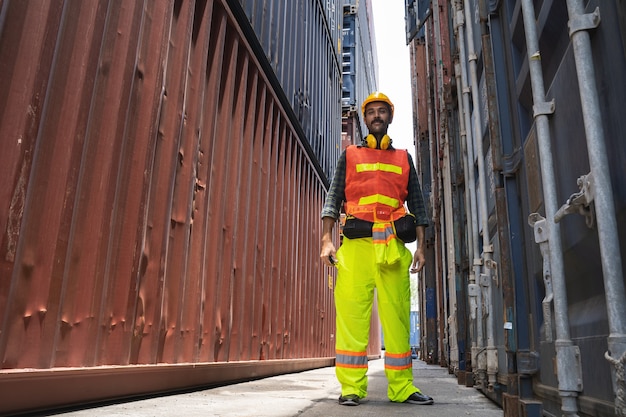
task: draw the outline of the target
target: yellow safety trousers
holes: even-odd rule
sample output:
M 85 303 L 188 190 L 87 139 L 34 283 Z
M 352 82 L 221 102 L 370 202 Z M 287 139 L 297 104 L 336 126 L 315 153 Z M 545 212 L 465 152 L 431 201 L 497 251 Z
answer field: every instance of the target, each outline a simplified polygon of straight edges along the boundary
M 391 244 L 397 244 L 400 257 L 394 264 L 377 264 L 372 238 L 349 239 L 344 237 L 342 245 L 337 252 L 338 274 L 334 294 L 336 310 L 336 375 L 342 387 L 342 395 L 356 394 L 361 398 L 367 397 L 367 349 L 374 293 L 376 287 L 379 315 L 384 336 L 385 352 L 385 372 L 388 382 L 388 397 L 391 401 L 404 402 L 413 392 L 421 392 L 413 385 L 412 364 L 409 340 L 410 318 L 410 293 L 409 270 L 412 259 L 410 251 L 399 241 L 394 239 Z

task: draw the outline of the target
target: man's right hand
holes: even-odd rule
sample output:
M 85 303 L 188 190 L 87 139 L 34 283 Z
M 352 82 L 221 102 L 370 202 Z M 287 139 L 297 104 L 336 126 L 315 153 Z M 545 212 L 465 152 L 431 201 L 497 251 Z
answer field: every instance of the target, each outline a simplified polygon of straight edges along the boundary
M 334 266 L 334 263 L 332 263 L 331 259 L 334 260 L 336 259 L 336 250 L 334 244 L 329 240 L 322 240 L 320 258 L 323 264 L 330 267 Z
M 330 267 L 335 266 L 330 259 L 335 259 L 336 253 L 336 249 L 333 243 L 332 238 L 332 231 L 336 220 L 330 217 L 323 217 L 322 221 L 323 227 L 322 226 L 321 250 L 320 257 L 323 264 Z

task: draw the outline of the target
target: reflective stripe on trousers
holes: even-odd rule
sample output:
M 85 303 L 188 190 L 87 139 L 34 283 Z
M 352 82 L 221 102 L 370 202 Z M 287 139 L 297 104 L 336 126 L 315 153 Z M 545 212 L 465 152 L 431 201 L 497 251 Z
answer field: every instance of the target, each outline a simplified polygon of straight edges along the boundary
M 351 368 L 363 368 L 367 369 L 367 351 L 359 352 L 355 352 L 343 350 L 336 350 L 336 366 L 340 367 Z
M 412 253 L 398 240 L 399 261 L 392 264 L 376 264 L 372 238 L 350 239 L 344 237 L 343 243 L 337 252 L 338 274 L 334 294 L 337 318 L 336 323 L 336 375 L 342 387 L 342 395 L 355 394 L 362 398 L 367 395 L 367 349 L 374 292 L 376 287 L 379 315 L 383 331 L 386 351 L 385 358 L 385 373 L 388 380 L 388 396 L 391 401 L 401 402 L 405 400 L 413 393 L 420 391 L 413 385 L 412 364 L 409 341 L 410 289 L 408 270 L 412 261 Z
M 397 354 L 386 352 L 384 360 L 385 360 L 385 369 L 401 370 L 408 369 L 412 369 L 412 358 L 410 350 L 408 352 Z

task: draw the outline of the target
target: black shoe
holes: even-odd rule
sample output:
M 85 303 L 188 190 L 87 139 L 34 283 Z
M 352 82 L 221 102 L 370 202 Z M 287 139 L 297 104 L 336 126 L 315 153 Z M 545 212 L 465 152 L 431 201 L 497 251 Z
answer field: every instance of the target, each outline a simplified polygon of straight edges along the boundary
M 350 394 L 348 395 L 339 397 L 339 403 L 340 405 L 351 406 L 358 406 L 360 403 L 360 398 L 355 394 Z
M 434 400 L 430 397 L 420 392 L 415 392 L 406 400 L 403 402 L 406 403 L 422 405 L 430 405 L 434 403 Z

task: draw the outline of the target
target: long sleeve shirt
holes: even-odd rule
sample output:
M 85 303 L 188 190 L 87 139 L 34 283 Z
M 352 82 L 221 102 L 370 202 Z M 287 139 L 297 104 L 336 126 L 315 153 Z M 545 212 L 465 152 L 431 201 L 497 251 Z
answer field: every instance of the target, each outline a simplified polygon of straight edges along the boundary
M 330 217 L 336 219 L 339 217 L 341 207 L 345 199 L 346 163 L 346 152 L 344 149 L 338 160 L 334 175 L 323 207 L 321 213 L 321 217 Z M 428 226 L 429 220 L 427 216 L 423 197 L 419 181 L 411 155 L 407 153 L 410 168 L 408 186 L 407 205 L 409 210 L 416 218 L 417 225 Z

